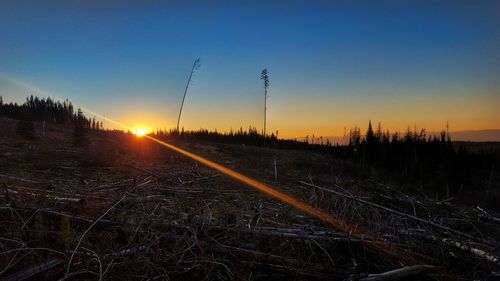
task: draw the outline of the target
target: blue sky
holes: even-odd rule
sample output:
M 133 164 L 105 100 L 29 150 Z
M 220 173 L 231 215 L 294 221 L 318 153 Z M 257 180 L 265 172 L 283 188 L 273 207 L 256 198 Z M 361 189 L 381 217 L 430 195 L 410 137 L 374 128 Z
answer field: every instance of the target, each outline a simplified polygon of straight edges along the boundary
M 500 82 L 500 1 L 256 1 L 198 1 L 0 1 L 0 73 L 63 97 L 131 126 L 170 127 L 174 125 L 184 88 L 193 60 L 201 56 L 202 63 L 187 97 L 182 124 L 187 128 L 226 129 L 262 125 L 263 88 L 258 74 L 266 66 L 270 71 L 269 127 L 284 136 L 321 135 L 338 135 L 343 133 L 343 128 L 358 125 L 365 126 L 369 119 L 380 121 L 389 129 L 398 130 L 415 125 L 433 130 L 442 128 L 448 120 L 456 130 L 500 128 Z M 0 77 L 0 94 L 7 100 L 22 101 L 28 93 L 26 89 Z

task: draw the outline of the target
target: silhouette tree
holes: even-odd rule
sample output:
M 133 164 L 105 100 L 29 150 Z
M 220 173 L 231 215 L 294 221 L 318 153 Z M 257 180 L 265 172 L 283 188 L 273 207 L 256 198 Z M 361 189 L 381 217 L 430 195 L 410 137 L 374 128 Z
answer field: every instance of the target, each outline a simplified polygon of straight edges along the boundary
M 366 141 L 368 144 L 372 144 L 376 141 L 374 132 L 372 127 L 371 120 L 369 122 L 367 131 L 366 136 Z
M 81 145 L 85 144 L 87 140 L 87 133 L 88 123 L 81 109 L 79 107 L 75 118 L 76 119 L 74 125 L 74 140 L 76 144 Z
M 201 65 L 201 60 L 202 59 L 198 58 L 194 61 L 192 68 L 184 93 L 180 109 L 177 123 L 177 127 L 176 128 L 178 132 L 179 130 L 179 125 L 182 111 L 187 91 L 191 81 L 192 77 L 194 73 Z
M 264 86 L 265 101 L 264 108 L 264 125 L 263 132 L 264 138 L 266 135 L 266 131 L 267 113 L 267 102 L 269 83 L 269 78 L 267 68 L 266 68 L 262 70 L 260 79 L 263 80 Z
M 58 123 L 71 123 L 73 124 L 78 121 L 83 123 L 86 128 L 92 128 L 93 124 L 92 119 L 84 117 L 83 112 L 78 120 L 78 114 L 74 114 L 72 103 L 68 100 L 61 102 L 52 100 L 49 96 L 47 99 L 32 96 L 28 96 L 23 104 L 19 105 L 16 103 L 4 103 L 0 96 L 0 116 L 4 116 L 22 121 L 18 125 L 22 128 L 28 128 L 28 121 L 34 124 L 33 122 L 37 121 L 42 123 L 42 133 L 47 122 Z M 103 129 L 102 122 L 95 121 L 95 129 Z

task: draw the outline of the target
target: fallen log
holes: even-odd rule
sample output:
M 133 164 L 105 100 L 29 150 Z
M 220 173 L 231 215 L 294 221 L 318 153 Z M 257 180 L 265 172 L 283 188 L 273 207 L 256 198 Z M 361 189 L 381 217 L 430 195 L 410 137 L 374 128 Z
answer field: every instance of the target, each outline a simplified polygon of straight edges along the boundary
M 41 209 L 33 208 L 25 208 L 17 210 L 30 210 L 47 216 L 48 217 L 57 218 L 64 217 L 69 219 L 71 223 L 83 225 L 90 225 L 94 223 L 94 219 L 92 218 L 57 211 L 47 208 L 39 208 Z M 102 219 L 96 223 L 96 228 L 105 229 L 117 228 L 121 230 L 126 233 L 132 233 L 137 231 L 137 225 L 130 224 L 126 223 L 109 220 Z M 144 231 L 141 227 L 138 231 Z
M 422 232 L 419 230 L 415 230 L 419 233 L 413 233 L 414 230 L 402 230 L 398 230 L 399 233 L 406 235 L 416 235 L 423 238 L 438 242 L 441 242 L 445 244 L 466 252 L 472 253 L 475 257 L 483 259 L 486 261 L 494 263 L 500 266 L 500 258 L 493 253 L 485 250 L 473 247 L 469 245 L 464 242 L 460 242 L 452 239 L 447 238 L 443 238 L 437 237 L 429 233 Z M 450 253 L 452 256 L 453 254 L 451 251 Z
M 154 176 L 161 179 L 162 177 L 162 176 L 145 169 L 141 168 L 131 164 L 127 164 L 126 166 L 128 166 L 132 168 L 136 169 L 152 176 Z
M 442 239 L 442 242 L 446 244 L 451 245 L 462 250 L 469 252 L 480 258 L 485 259 L 489 261 L 498 265 L 500 265 L 499 258 L 492 254 L 485 251 L 484 250 L 472 247 L 461 242 L 450 240 L 452 239 Z
M 476 209 L 480 211 L 483 215 L 483 217 L 494 222 L 499 223 L 500 223 L 500 218 L 497 218 L 493 216 L 487 212 L 482 208 L 478 206 L 476 206 Z
M 123 201 L 125 203 L 137 203 L 150 202 L 161 201 L 165 201 L 167 200 L 165 196 L 163 195 L 149 195 L 144 197 L 128 198 Z
M 62 264 L 64 260 L 56 258 L 52 258 L 50 259 L 21 270 L 7 277 L 1 279 L 1 281 L 19 281 L 26 280 L 36 275 L 37 274 L 44 272 Z
M 427 220 L 411 215 L 377 204 L 351 195 L 349 195 L 333 190 L 315 185 L 302 181 L 299 183 L 312 187 L 317 188 L 324 191 L 337 195 L 341 197 L 361 203 L 368 205 L 375 208 L 383 210 L 387 212 L 407 218 L 418 222 L 430 225 L 434 227 L 439 228 L 448 232 L 465 237 L 474 241 L 496 247 L 497 243 L 493 243 L 487 240 L 481 239 L 468 234 L 446 226 L 435 223 L 431 221 Z
M 438 269 L 436 266 L 428 265 L 414 265 L 412 266 L 408 266 L 401 268 L 382 273 L 374 274 L 369 274 L 365 277 L 352 279 L 350 280 L 369 281 L 380 281 L 399 280 L 410 277 L 410 276 L 414 276 L 434 271 Z
M 47 198 L 45 199 L 52 200 L 62 202 L 78 203 L 82 200 L 79 198 L 69 197 L 65 197 L 49 195 L 37 193 L 29 192 L 24 192 L 21 194 L 18 191 L 10 189 L 7 189 L 6 192 L 14 194 L 24 195 L 27 195 L 37 197 L 37 196 Z
M 310 240 L 314 239 L 319 240 L 338 241 L 361 242 L 363 241 L 357 238 L 351 237 L 342 233 L 326 231 L 307 231 L 303 229 L 293 229 L 266 227 L 253 227 L 249 229 L 237 229 L 237 231 L 247 233 L 265 235 L 270 236 L 274 236 L 286 238 L 299 239 Z
M 39 184 L 39 182 L 38 181 L 34 181 L 32 180 L 26 179 L 19 177 L 9 175 L 1 174 L 0 173 L 0 177 L 2 177 L 10 179 L 17 180 L 29 183 Z

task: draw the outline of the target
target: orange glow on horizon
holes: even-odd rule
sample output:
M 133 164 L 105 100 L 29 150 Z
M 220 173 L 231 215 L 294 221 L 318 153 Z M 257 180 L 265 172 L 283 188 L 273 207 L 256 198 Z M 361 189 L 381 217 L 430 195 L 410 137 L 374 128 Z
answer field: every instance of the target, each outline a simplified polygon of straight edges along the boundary
M 139 137 L 142 137 L 146 135 L 147 133 L 148 135 L 148 130 L 143 128 L 137 128 L 136 130 L 135 128 L 134 134 Z

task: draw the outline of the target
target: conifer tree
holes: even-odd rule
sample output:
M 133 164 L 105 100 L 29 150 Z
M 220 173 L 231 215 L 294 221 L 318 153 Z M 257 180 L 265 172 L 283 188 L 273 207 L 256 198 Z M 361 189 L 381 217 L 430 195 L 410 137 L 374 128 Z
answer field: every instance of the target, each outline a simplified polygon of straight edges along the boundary
M 74 140 L 76 144 L 81 145 L 85 144 L 87 140 L 87 122 L 85 117 L 83 114 L 82 110 L 78 107 L 77 114 L 75 119 L 74 128 Z

